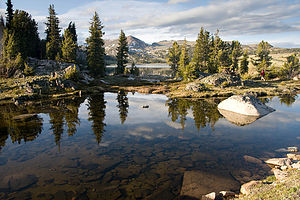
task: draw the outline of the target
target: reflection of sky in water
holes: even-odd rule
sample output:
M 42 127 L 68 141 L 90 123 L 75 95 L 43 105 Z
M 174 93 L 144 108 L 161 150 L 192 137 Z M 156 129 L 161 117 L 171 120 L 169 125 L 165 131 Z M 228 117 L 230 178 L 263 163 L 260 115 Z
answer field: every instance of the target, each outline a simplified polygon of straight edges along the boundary
M 120 166 L 115 166 L 120 173 L 122 167 L 126 169 L 138 165 L 134 161 L 137 157 L 145 159 L 140 163 L 142 170 L 138 177 L 156 168 L 159 172 L 165 170 L 160 165 L 165 165 L 167 171 L 172 171 L 173 175 L 166 175 L 165 180 L 173 180 L 173 176 L 178 175 L 180 181 L 184 170 L 209 170 L 213 172 L 225 170 L 232 172 L 246 167 L 249 171 L 256 170 L 258 166 L 253 166 L 243 163 L 242 155 L 260 156 L 264 157 L 266 152 L 272 152 L 276 149 L 288 146 L 299 146 L 300 141 L 295 138 L 300 136 L 300 101 L 299 97 L 292 105 L 288 106 L 281 103 L 279 98 L 273 98 L 267 105 L 276 109 L 276 111 L 259 119 L 251 124 L 242 127 L 234 125 L 220 116 L 214 125 L 207 121 L 197 129 L 194 118 L 193 108 L 195 104 L 187 109 L 183 130 L 180 118 L 173 122 L 169 116 L 169 106 L 165 103 L 168 99 L 163 95 L 145 95 L 136 93 L 127 95 L 129 104 L 127 117 L 124 124 L 121 124 L 117 98 L 117 94 L 105 93 L 106 105 L 104 122 L 106 125 L 99 145 L 96 141 L 96 137 L 93 131 L 88 108 L 89 99 L 81 103 L 79 110 L 80 125 L 76 126 L 77 132 L 72 136 L 68 136 L 67 125 L 64 123 L 64 131 L 58 145 L 55 144 L 50 115 L 45 113 L 39 115 L 43 120 L 43 131 L 35 140 L 31 141 L 12 144 L 10 138 L 6 139 L 6 144 L 0 152 L 0 158 L 5 157 L 17 161 L 10 162 L 6 165 L 0 165 L 0 179 L 1 172 L 14 173 L 14 169 L 23 169 L 37 171 L 38 176 L 42 177 L 49 173 L 49 168 L 55 168 L 59 172 L 73 173 L 76 168 L 69 169 L 57 167 L 56 162 L 60 163 L 70 159 L 80 163 L 77 167 L 80 173 L 76 171 L 80 180 L 85 184 L 83 174 L 90 173 L 89 169 L 85 169 L 87 163 L 93 163 L 98 162 L 100 167 L 103 160 L 120 158 Z M 115 174 L 115 180 L 122 180 L 122 175 Z M 43 161 L 41 166 L 45 166 L 46 173 L 40 166 L 39 161 Z M 158 178 L 150 181 L 158 182 L 162 180 Z M 149 108 L 142 108 L 143 105 L 149 105 Z M 215 109 L 216 104 L 208 109 Z M 129 182 L 117 187 L 123 187 Z M 36 163 L 30 160 L 36 159 Z M 175 184 L 181 185 L 181 181 Z M 49 186 L 44 183 L 45 188 Z M 208 119 L 208 115 L 203 118 Z M 115 172 L 112 166 L 111 170 Z M 177 170 L 182 168 L 183 171 Z

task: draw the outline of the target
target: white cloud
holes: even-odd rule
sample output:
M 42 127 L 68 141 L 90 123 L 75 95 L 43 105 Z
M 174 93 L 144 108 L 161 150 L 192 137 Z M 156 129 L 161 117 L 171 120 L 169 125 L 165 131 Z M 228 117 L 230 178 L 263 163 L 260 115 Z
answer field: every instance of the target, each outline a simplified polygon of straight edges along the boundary
M 266 34 L 293 32 L 300 31 L 300 23 L 298 23 L 300 16 L 299 10 L 300 4 L 294 1 L 293 4 L 286 1 L 274 0 L 215 0 L 206 5 L 194 7 L 189 9 L 174 5 L 175 3 L 186 2 L 189 0 L 169 0 L 168 4 L 163 2 L 153 2 L 134 0 L 125 1 L 121 0 L 103 0 L 89 3 L 83 6 L 73 8 L 58 16 L 61 22 L 60 26 L 65 29 L 70 21 L 76 22 L 79 38 L 82 42 L 88 35 L 89 21 L 96 10 L 98 12 L 103 23 L 106 38 L 117 38 L 120 29 L 123 29 L 127 35 L 132 34 L 144 40 L 149 43 L 161 40 L 169 39 L 181 39 L 185 37 L 190 40 L 195 39 L 202 25 L 211 32 L 215 32 L 219 28 L 221 36 L 228 37 L 251 35 Z M 47 16 L 33 16 L 39 22 L 40 32 L 44 33 L 44 23 Z M 284 43 L 289 42 L 288 38 L 277 42 Z M 300 44 L 300 39 L 297 39 L 296 43 Z M 259 38 L 261 40 L 267 38 Z
M 189 0 L 169 0 L 168 3 L 168 4 L 172 4 L 185 3 L 191 1 Z

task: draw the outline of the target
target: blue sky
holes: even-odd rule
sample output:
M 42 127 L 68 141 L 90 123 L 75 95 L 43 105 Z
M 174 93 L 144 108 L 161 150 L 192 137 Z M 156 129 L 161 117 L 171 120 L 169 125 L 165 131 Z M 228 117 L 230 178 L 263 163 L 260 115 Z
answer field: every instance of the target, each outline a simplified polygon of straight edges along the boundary
M 75 22 L 78 30 L 79 39 L 82 43 L 88 35 L 89 22 L 95 10 L 99 13 L 101 19 L 105 27 L 105 38 L 109 39 L 113 39 L 117 38 L 121 29 L 123 29 L 127 35 L 133 35 L 149 43 L 165 40 L 184 39 L 191 40 L 195 40 L 199 31 L 202 26 L 213 34 L 219 28 L 221 37 L 225 40 L 238 40 L 245 44 L 257 43 L 262 40 L 267 41 L 276 46 L 283 47 L 300 47 L 300 0 L 190 0 L 155 0 L 151 1 L 145 0 L 103 0 L 99 1 L 85 0 L 12 0 L 15 9 L 19 9 L 29 11 L 39 24 L 40 36 L 44 38 L 44 23 L 48 14 L 48 8 L 50 4 L 54 4 L 56 11 L 61 22 L 60 25 L 64 30 L 70 21 Z M 0 3 L 1 8 L 0 13 L 3 15 L 6 9 L 5 0 Z

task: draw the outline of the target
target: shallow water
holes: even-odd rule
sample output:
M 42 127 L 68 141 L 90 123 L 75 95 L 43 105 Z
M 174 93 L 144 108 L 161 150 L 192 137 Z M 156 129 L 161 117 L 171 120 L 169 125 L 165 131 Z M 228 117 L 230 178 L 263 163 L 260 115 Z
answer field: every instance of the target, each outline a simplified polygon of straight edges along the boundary
M 265 99 L 266 104 L 276 109 L 276 111 L 248 125 L 238 126 L 226 120 L 218 111 L 216 106 L 220 100 L 215 99 L 189 101 L 180 99 L 171 100 L 163 95 L 126 94 L 122 92 L 118 94 L 108 93 L 79 98 L 40 102 L 24 106 L 5 105 L 0 107 L 0 199 L 14 198 L 19 199 L 71 199 L 75 196 L 79 199 L 177 199 L 180 193 L 185 172 L 195 171 L 229 177 L 230 181 L 240 184 L 249 180 L 262 178 L 270 173 L 267 166 L 245 161 L 243 156 L 247 155 L 259 158 L 266 158 L 284 155 L 274 150 L 289 146 L 299 146 L 300 110 L 300 101 L 297 97 Z M 12 117 L 28 113 L 38 113 L 38 117 L 31 120 L 21 121 L 14 120 Z M 149 108 L 141 107 L 149 104 Z

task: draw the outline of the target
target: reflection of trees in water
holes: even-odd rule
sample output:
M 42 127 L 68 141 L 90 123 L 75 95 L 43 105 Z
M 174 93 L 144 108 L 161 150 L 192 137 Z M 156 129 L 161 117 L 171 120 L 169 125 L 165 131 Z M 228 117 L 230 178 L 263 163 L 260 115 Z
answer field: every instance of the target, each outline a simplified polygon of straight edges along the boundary
M 170 99 L 166 102 L 169 107 L 168 111 L 172 121 L 174 122 L 178 119 L 180 119 L 180 124 L 181 122 L 182 129 L 184 129 L 187 113 L 188 115 L 188 110 L 190 110 L 191 109 L 195 123 L 196 128 L 198 129 L 206 127 L 209 123 L 213 129 L 215 124 L 222 116 L 218 111 L 217 108 L 217 104 L 208 102 L 204 100 L 198 100 L 194 101 L 183 99 Z
M 121 124 L 125 124 L 124 123 L 126 120 L 128 112 L 129 105 L 127 96 L 125 92 L 123 91 L 125 90 L 121 90 L 118 92 L 117 99 L 118 103 L 117 107 L 119 108 L 119 112 L 121 123 Z
M 58 145 L 60 143 L 61 137 L 63 133 L 64 129 L 64 112 L 62 109 L 61 111 L 57 110 L 58 111 L 54 111 L 50 113 L 49 113 L 51 128 L 50 128 L 55 137 L 55 143 Z
M 73 99 L 64 99 L 56 100 L 51 102 L 51 107 L 52 111 L 49 113 L 51 128 L 50 128 L 55 136 L 55 144 L 59 144 L 62 135 L 64 131 L 64 126 L 66 123 L 67 127 L 67 131 L 69 136 L 73 136 L 76 133 L 77 129 L 77 125 L 80 125 L 80 121 L 78 115 L 80 104 L 86 99 L 82 98 L 75 98 Z
M 51 128 L 52 131 L 55 136 L 55 140 L 56 144 L 59 144 L 62 135 L 64 131 L 64 124 L 66 124 L 68 129 L 68 134 L 71 135 L 75 134 L 77 125 L 81 124 L 78 117 L 79 106 L 86 98 L 75 98 L 73 99 L 65 99 L 57 100 L 49 102 L 42 102 L 31 105 L 22 106 L 22 105 L 17 106 L 13 104 L 0 105 L 0 147 L 5 145 L 5 142 L 10 134 L 12 142 L 31 141 L 38 137 L 42 130 L 43 123 L 41 118 L 37 117 L 29 120 L 13 120 L 14 117 L 22 114 L 33 113 L 49 113 Z
M 21 115 L 25 113 L 28 113 L 28 108 L 23 107 L 19 107 L 13 104 L 8 104 L 4 105 L 0 105 L 0 119 L 1 120 L 0 127 L 0 147 L 4 147 L 6 139 L 7 139 L 9 135 L 13 143 L 16 142 L 21 143 L 22 140 L 26 141 L 25 142 L 29 141 L 33 141 L 41 133 L 43 122 L 42 124 L 42 119 L 38 117 L 34 117 L 34 118 L 30 120 L 21 119 L 17 120 L 13 118 L 16 116 Z
M 101 140 L 104 130 L 105 125 L 107 125 L 104 122 L 105 117 L 105 113 L 106 103 L 104 99 L 104 93 L 97 93 L 99 94 L 91 95 L 88 99 L 88 100 L 89 119 L 87 120 L 92 121 L 92 129 L 96 137 L 98 144 L 102 141 Z
M 292 95 L 287 94 L 283 95 L 279 96 L 279 97 L 281 104 L 287 104 L 285 105 L 290 106 L 296 101 L 297 95 Z

